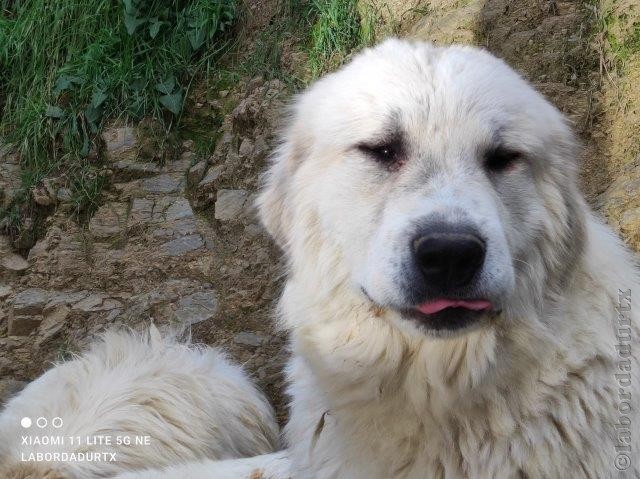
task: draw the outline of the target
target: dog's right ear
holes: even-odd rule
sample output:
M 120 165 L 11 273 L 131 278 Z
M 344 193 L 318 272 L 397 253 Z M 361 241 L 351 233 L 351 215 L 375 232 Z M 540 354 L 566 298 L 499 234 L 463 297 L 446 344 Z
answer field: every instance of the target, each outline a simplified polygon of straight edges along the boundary
M 278 245 L 286 252 L 290 234 L 290 230 L 293 223 L 292 217 L 293 213 L 290 197 L 291 181 L 298 167 L 304 158 L 307 150 L 306 142 L 295 125 L 291 124 L 284 133 L 279 146 L 271 156 L 271 165 L 267 172 L 265 181 L 257 201 L 258 212 L 262 223 Z

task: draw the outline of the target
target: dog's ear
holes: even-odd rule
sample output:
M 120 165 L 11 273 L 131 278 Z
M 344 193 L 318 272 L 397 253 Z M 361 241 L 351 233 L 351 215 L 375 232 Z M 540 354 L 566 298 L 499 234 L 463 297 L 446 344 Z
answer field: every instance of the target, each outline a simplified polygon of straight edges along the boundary
M 292 208 L 290 196 L 291 182 L 296 171 L 306 154 L 308 142 L 304 138 L 304 130 L 296 127 L 296 123 L 292 123 L 282 136 L 280 145 L 274 152 L 271 158 L 271 165 L 268 171 L 260 194 L 257 200 L 257 206 L 260 219 L 267 230 L 281 248 L 286 252 L 290 229 L 293 223 L 292 216 Z

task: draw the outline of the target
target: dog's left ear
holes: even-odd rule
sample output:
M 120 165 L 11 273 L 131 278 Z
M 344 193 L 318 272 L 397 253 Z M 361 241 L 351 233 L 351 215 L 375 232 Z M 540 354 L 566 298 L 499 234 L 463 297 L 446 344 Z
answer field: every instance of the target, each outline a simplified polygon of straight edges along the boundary
M 260 219 L 267 230 L 279 246 L 286 252 L 290 229 L 293 223 L 292 218 L 292 209 L 290 197 L 290 187 L 291 180 L 306 153 L 304 130 L 296 127 L 295 123 L 291 123 L 282 136 L 280 146 L 276 149 L 271 158 L 271 165 L 267 173 L 265 183 L 256 203 Z

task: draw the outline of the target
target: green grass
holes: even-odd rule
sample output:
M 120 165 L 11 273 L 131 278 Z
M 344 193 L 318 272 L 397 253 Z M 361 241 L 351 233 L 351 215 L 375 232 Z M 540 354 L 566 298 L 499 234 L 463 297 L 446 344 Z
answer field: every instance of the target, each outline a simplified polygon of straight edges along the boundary
M 190 83 L 196 74 L 204 68 L 211 69 L 228 39 L 221 33 L 230 26 L 235 16 L 235 0 L 131 0 L 113 1 L 91 0 L 1 0 L 0 25 L 0 136 L 20 150 L 23 191 L 12 205 L 0 214 L 14 224 L 22 215 L 15 212 L 28 206 L 28 190 L 47 176 L 63 171 L 71 181 L 77 213 L 82 214 L 95 207 L 103 181 L 97 171 L 100 161 L 89 159 L 95 138 L 106 120 L 117 118 L 139 119 L 145 116 L 155 116 L 172 125 L 179 118 Z
M 365 7 L 358 8 L 357 0 L 312 0 L 308 2 L 302 2 L 295 0 L 284 0 L 279 3 L 277 12 L 267 27 L 258 34 L 252 51 L 238 69 L 239 75 L 247 77 L 262 76 L 266 78 L 278 78 L 290 86 L 294 91 L 304 86 L 321 75 L 336 68 L 355 51 L 376 41 L 375 25 L 380 21 L 380 15 L 371 8 Z M 298 65 L 300 71 L 293 71 L 283 68 L 283 44 L 289 44 L 292 49 L 305 56 L 307 65 Z
M 63 173 L 72 192 L 73 209 L 78 220 L 87 220 L 100 204 L 100 192 L 107 181 L 103 174 L 102 153 L 97 138 L 106 122 L 120 118 L 132 121 L 150 117 L 161 120 L 167 137 L 194 137 L 199 157 L 209 154 L 214 147 L 216 135 L 197 130 L 198 118 L 182 117 L 183 106 L 193 80 L 204 75 L 212 79 L 208 85 L 217 90 L 232 88 L 240 79 L 258 76 L 281 79 L 294 91 L 341 64 L 355 51 L 374 42 L 380 16 L 370 8 L 357 7 L 357 0 L 281 0 L 270 23 L 256 35 L 250 52 L 232 50 L 237 39 L 225 33 L 240 12 L 234 0 L 22 0 L 0 0 L 0 140 L 14 144 L 21 154 L 22 189 L 9 207 L 0 211 L 0 218 L 15 239 L 50 211 L 34 206 L 29 191 L 45 178 Z M 302 64 L 284 58 L 285 44 L 302 58 Z M 226 51 L 237 60 L 226 61 L 222 70 L 220 58 Z M 26 231 L 35 238 L 36 232 Z M 185 135 L 175 135 L 177 129 Z
M 350 53 L 364 46 L 371 44 L 375 40 L 374 25 L 376 19 L 371 9 L 367 9 L 362 15 L 358 10 L 357 0 L 312 0 L 311 5 L 311 10 L 316 19 L 311 29 L 310 40 L 309 59 L 312 76 L 317 77 L 341 64 Z

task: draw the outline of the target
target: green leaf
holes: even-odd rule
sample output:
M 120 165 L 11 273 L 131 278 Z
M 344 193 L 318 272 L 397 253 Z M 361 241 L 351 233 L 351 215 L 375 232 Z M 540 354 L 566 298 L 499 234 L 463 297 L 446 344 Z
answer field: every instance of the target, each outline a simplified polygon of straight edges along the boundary
M 102 116 L 102 108 L 98 106 L 98 107 L 92 106 L 94 105 L 89 105 L 85 110 L 84 114 L 85 114 L 86 119 L 91 123 L 97 123 L 100 119 Z
M 179 90 L 177 93 L 166 95 L 164 95 L 159 98 L 159 102 L 166 108 L 170 111 L 175 115 L 179 114 L 182 108 L 183 102 L 183 98 L 182 91 Z
M 195 52 L 203 45 L 206 38 L 206 32 L 204 28 L 200 27 L 187 32 L 187 36 L 192 47 Z
M 155 85 L 156 90 L 162 93 L 167 95 L 171 94 L 174 90 L 176 85 L 175 77 L 173 75 L 169 75 L 164 81 L 159 83 Z
M 52 93 L 57 96 L 63 91 L 69 89 L 75 85 L 81 85 L 84 83 L 84 79 L 80 77 L 61 74 L 57 79 L 53 89 Z
M 45 114 L 47 117 L 59 119 L 64 117 L 64 113 L 63 109 L 57 106 L 48 105 Z
M 97 108 L 103 104 L 106 100 L 108 98 L 108 94 L 103 90 L 95 89 L 92 95 L 91 104 L 92 108 Z
M 136 92 L 140 92 L 145 88 L 146 84 L 145 80 L 141 78 L 136 78 L 138 79 L 133 80 L 130 85 L 129 85 L 132 90 Z
M 72 84 L 72 83 L 64 74 L 57 79 L 53 90 L 53 94 L 56 96 L 60 94 L 62 91 L 66 90 L 73 85 Z
M 85 81 L 83 78 L 76 76 L 67 76 L 67 79 L 72 83 L 77 85 L 81 85 L 85 83 Z
M 133 1 L 131 0 L 123 0 L 123 3 L 125 7 L 125 11 L 127 12 L 131 12 L 134 10 Z
M 151 20 L 151 22 L 149 26 L 149 33 L 152 39 L 154 39 L 158 34 L 163 22 L 158 21 L 157 18 Z
M 139 18 L 132 15 L 126 12 L 125 11 L 124 17 L 124 21 L 127 32 L 130 36 L 134 33 L 138 26 L 142 25 L 147 21 L 146 18 Z

